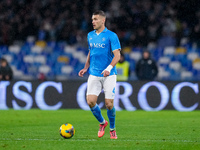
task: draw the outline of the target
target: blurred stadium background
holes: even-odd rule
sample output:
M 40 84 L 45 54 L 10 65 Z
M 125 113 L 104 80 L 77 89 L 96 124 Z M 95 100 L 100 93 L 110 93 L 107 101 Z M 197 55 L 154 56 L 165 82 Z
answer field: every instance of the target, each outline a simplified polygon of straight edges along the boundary
M 106 26 L 118 34 L 125 57 L 130 62 L 131 68 L 131 73 L 130 80 L 137 80 L 134 72 L 136 63 L 141 56 L 142 51 L 146 49 L 150 51 L 153 58 L 157 61 L 159 72 L 157 80 L 182 80 L 195 81 L 200 80 L 200 3 L 196 0 L 189 1 L 185 0 L 108 0 L 41 0 L 2 0 L 0 3 L 0 57 L 6 58 L 13 69 L 14 75 L 14 79 L 19 80 L 36 80 L 41 73 L 45 75 L 48 80 L 55 80 L 78 79 L 78 72 L 84 65 L 88 51 L 86 37 L 88 32 L 92 30 L 91 21 L 91 15 L 94 10 L 100 9 L 105 11 L 107 15 L 107 19 Z
M 14 81 L 0 81 L 0 114 L 1 118 L 0 133 L 0 149 L 27 149 L 31 150 L 40 149 L 62 149 L 66 147 L 73 149 L 137 149 L 152 150 L 159 149 L 188 150 L 200 150 L 199 131 L 200 120 L 199 115 L 200 105 L 199 101 L 200 93 L 200 5 L 199 0 L 0 0 L 0 58 L 5 57 L 12 68 L 14 75 Z M 119 138 L 117 142 L 109 139 L 109 133 L 105 134 L 103 139 L 96 139 L 97 123 L 91 116 L 91 112 L 82 110 L 89 110 L 86 100 L 87 74 L 83 79 L 78 77 L 79 70 L 83 68 L 88 51 L 87 44 L 87 33 L 92 30 L 91 13 L 98 9 L 105 11 L 107 16 L 106 26 L 118 35 L 120 40 L 125 59 L 129 61 L 131 72 L 129 82 L 118 82 L 116 88 L 116 94 L 114 103 L 116 110 L 123 110 L 117 112 L 116 126 Z M 149 50 L 156 61 L 159 69 L 159 73 L 155 81 L 137 81 L 135 70 L 136 63 L 142 55 L 142 50 Z M 66 142 L 59 134 L 59 126 L 66 122 L 72 123 L 76 130 L 75 136 Z M 102 113 L 106 117 L 104 98 L 102 93 L 97 101 L 102 109 Z M 40 82 L 41 75 L 45 76 L 50 81 Z M 192 112 L 176 112 L 178 111 L 194 111 Z

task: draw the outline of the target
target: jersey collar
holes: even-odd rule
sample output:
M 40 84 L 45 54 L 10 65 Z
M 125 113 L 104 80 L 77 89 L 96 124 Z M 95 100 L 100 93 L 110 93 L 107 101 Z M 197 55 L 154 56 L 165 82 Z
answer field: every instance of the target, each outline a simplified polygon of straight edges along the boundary
M 101 32 L 106 32 L 108 30 L 105 26 L 105 29 Z
M 107 31 L 108 30 L 106 26 L 105 29 L 100 33 L 103 33 Z M 93 31 L 96 33 L 96 30 Z

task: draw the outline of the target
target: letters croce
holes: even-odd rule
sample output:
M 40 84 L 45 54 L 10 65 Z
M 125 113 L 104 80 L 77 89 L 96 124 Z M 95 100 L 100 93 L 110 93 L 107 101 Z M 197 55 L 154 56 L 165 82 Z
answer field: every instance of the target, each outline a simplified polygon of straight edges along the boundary
M 138 93 L 138 102 L 141 108 L 146 111 L 157 111 L 161 110 L 165 108 L 169 102 L 170 96 L 169 90 L 166 85 L 160 82 L 153 81 L 145 84 L 141 87 Z M 117 82 L 116 89 L 116 94 L 115 98 L 114 103 L 116 110 L 123 110 L 120 106 L 120 100 L 126 110 L 133 111 L 137 109 L 131 102 L 131 101 L 135 101 L 128 98 L 132 95 L 133 91 L 133 88 L 131 84 L 126 82 Z M 172 89 L 171 97 L 171 101 L 174 108 L 179 111 L 190 111 L 194 110 L 199 106 L 198 102 L 189 107 L 186 107 L 182 105 L 180 98 L 180 92 L 182 88 L 187 87 L 191 88 L 197 95 L 199 92 L 197 83 L 183 82 L 176 84 L 176 86 Z M 147 100 L 146 94 L 148 89 L 153 86 L 156 87 L 158 90 L 161 96 L 160 103 L 156 108 L 152 108 L 149 104 Z M 89 110 L 89 108 L 86 102 L 85 96 L 85 92 L 87 87 L 86 83 L 83 83 L 79 88 L 77 94 L 77 102 L 81 108 L 85 110 Z M 124 88 L 124 93 L 120 94 L 119 90 L 120 86 Z M 99 105 L 102 108 L 104 104 L 102 101 Z

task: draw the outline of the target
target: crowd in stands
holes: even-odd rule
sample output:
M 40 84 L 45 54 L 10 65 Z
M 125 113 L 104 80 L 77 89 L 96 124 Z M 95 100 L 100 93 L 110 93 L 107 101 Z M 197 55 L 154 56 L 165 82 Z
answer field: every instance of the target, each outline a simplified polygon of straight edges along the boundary
M 138 0 L 96 0 L 2 0 L 0 3 L 0 55 L 6 55 L 7 50 L 11 52 L 8 57 L 12 57 L 11 66 L 15 65 L 15 72 L 21 70 L 26 74 L 34 70 L 35 72 L 39 70 L 38 63 L 33 66 L 30 65 L 31 60 L 37 61 L 28 54 L 33 54 L 34 58 L 36 54 L 32 52 L 39 49 L 36 48 L 39 42 L 45 50 L 45 58 L 41 57 L 45 65 L 50 67 L 52 75 L 55 75 L 56 69 L 58 70 L 62 68 L 52 60 L 61 60 L 66 59 L 73 68 L 74 69 L 65 67 L 63 70 L 67 69 L 72 70 L 81 68 L 84 61 L 85 56 L 87 52 L 87 33 L 93 30 L 91 18 L 92 13 L 96 10 L 104 10 L 107 16 L 106 27 L 118 34 L 121 44 L 123 53 L 126 47 L 129 47 L 133 53 L 125 56 L 126 59 L 129 59 L 132 71 L 133 73 L 135 70 L 135 64 L 138 58 L 137 52 L 133 51 L 134 48 L 141 50 L 140 57 L 143 49 L 153 52 L 152 56 L 154 57 L 156 61 L 166 62 L 166 59 L 160 59 L 160 57 L 173 51 L 173 53 L 182 51 L 180 49 L 176 50 L 175 47 L 179 47 L 181 45 L 188 44 L 192 47 L 196 47 L 200 49 L 200 3 L 196 0 Z M 30 36 L 35 38 L 35 45 L 26 45 L 27 37 L 31 37 Z M 199 58 L 196 53 L 189 56 L 185 49 L 184 51 L 184 58 L 195 55 L 195 57 L 190 60 L 190 64 L 196 58 Z M 21 43 L 18 51 L 12 46 Z M 170 56 L 170 61 L 175 61 L 182 57 L 182 56 L 177 59 Z M 181 62 L 184 67 L 188 67 L 188 62 Z M 165 50 L 164 48 L 172 46 L 175 48 Z M 196 75 L 198 74 L 193 70 L 188 70 Z M 56 42 L 61 44 L 58 46 L 53 46 Z M 83 53 L 80 53 L 79 49 L 83 49 Z M 53 47 L 50 48 L 45 46 L 49 46 L 48 43 Z M 76 57 L 79 57 L 78 63 Z M 16 56 L 13 52 L 17 52 Z M 61 59 L 57 58 L 61 55 Z M 75 58 L 71 58 L 72 54 Z M 1 47 L 6 45 L 8 47 Z M 25 65 L 19 65 L 20 63 Z M 20 62 L 15 62 L 19 60 Z
M 94 10 L 100 9 L 105 11 L 107 16 L 107 27 L 117 33 L 123 46 L 146 46 L 153 42 L 157 43 L 160 47 L 167 45 L 178 45 L 182 37 L 188 37 L 193 42 L 197 42 L 199 45 L 200 35 L 200 3 L 196 0 L 189 1 L 187 0 L 123 0 L 76 0 L 2 0 L 0 3 L 0 44 L 11 44 L 16 40 L 25 40 L 27 36 L 34 35 L 39 40 L 54 40 L 58 41 L 62 40 L 67 41 L 68 44 L 74 44 L 78 42 L 81 42 L 86 39 L 87 32 L 92 31 L 91 20 L 91 15 Z

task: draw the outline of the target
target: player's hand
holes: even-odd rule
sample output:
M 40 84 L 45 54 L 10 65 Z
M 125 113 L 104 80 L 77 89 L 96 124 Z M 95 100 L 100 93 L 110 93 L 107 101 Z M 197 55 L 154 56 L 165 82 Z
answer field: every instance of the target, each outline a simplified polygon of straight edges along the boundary
M 87 69 L 83 69 L 79 71 L 78 75 L 81 77 L 83 77 L 83 76 L 87 71 Z
M 106 70 L 105 70 L 100 74 L 103 74 L 104 77 L 106 77 L 110 75 L 110 72 Z
M 114 66 L 110 65 L 104 70 L 103 70 L 101 74 L 103 74 L 104 77 L 106 77 L 110 75 L 110 72 L 113 67 Z

